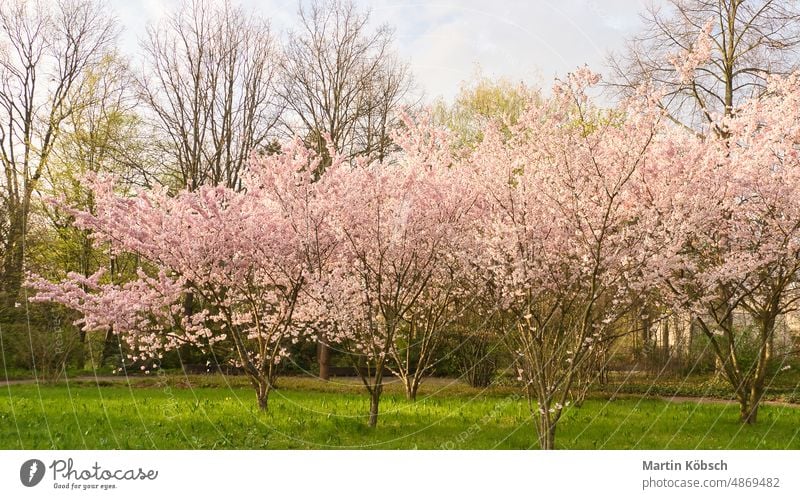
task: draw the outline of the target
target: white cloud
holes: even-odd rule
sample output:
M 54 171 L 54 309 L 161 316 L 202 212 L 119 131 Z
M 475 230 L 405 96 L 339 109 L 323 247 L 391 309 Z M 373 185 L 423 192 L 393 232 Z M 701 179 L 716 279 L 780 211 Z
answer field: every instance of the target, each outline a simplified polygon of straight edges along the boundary
M 394 26 L 398 52 L 410 64 L 418 83 L 430 98 L 438 96 L 450 97 L 456 93 L 461 82 L 471 77 L 479 66 L 484 75 L 547 85 L 554 75 L 561 75 L 584 64 L 602 72 L 607 51 L 622 48 L 625 38 L 639 29 L 638 13 L 644 9 L 644 0 L 497 0 L 493 2 L 480 0 L 422 2 L 418 0 L 359 0 L 361 5 L 371 8 L 374 23 L 387 23 Z M 128 30 L 122 39 L 126 48 L 135 47 L 135 40 L 142 35 L 147 21 L 157 20 L 169 9 L 178 4 L 177 0 L 135 0 L 113 2 L 118 16 Z M 255 10 L 271 19 L 277 31 L 292 27 L 297 5 L 294 0 L 244 0 L 245 7 Z
M 620 48 L 627 37 L 639 28 L 638 14 L 644 7 L 644 2 L 625 0 L 557 0 L 485 2 L 479 0 L 431 2 L 386 0 L 370 3 L 375 19 L 393 24 L 397 27 L 399 51 L 411 63 L 418 80 L 430 96 L 442 95 L 450 98 L 457 90 L 460 82 L 472 75 L 477 64 L 485 75 L 526 81 L 534 84 L 546 84 L 555 75 L 562 75 L 585 63 L 602 72 L 608 51 Z

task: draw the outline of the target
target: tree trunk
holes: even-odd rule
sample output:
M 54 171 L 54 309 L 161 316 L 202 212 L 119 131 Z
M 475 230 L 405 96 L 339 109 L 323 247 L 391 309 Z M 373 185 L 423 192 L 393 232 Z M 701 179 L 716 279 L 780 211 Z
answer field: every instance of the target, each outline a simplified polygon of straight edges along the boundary
M 664 319 L 660 324 L 661 334 L 661 346 L 662 368 L 668 365 L 670 358 L 670 328 L 668 320 Z
M 379 410 L 379 405 L 382 388 L 379 384 L 371 390 L 370 397 L 370 406 L 369 419 L 368 426 L 373 428 L 377 425 Z
M 326 343 L 327 339 L 323 335 L 318 342 L 317 347 L 317 358 L 319 366 L 319 379 L 327 381 L 330 379 L 330 346 Z
M 693 346 L 695 337 L 695 322 L 694 318 L 690 317 L 687 327 L 687 343 L 685 351 L 686 366 L 693 362 L 692 355 L 693 357 L 692 350 Z
M 117 339 L 117 335 L 114 333 L 113 328 L 109 328 L 105 336 L 103 348 L 100 361 L 100 366 L 103 366 L 108 359 L 114 356 L 119 349 L 119 344 Z M 124 364 L 124 358 L 123 361 Z
M 256 386 L 258 406 L 260 411 L 265 412 L 268 410 L 268 400 L 270 388 L 270 383 L 265 380 L 261 379 L 257 381 L 257 388 Z
M 752 425 L 757 422 L 757 417 L 759 405 L 758 403 L 753 404 L 751 399 L 745 399 L 744 401 L 740 400 L 740 422 L 743 424 Z
M 76 354 L 76 364 L 78 369 L 82 371 L 85 367 L 86 361 L 86 333 L 83 329 L 79 329 L 79 343 Z
M 771 359 L 771 351 L 770 344 L 774 337 L 775 323 L 777 314 L 769 314 L 761 320 L 761 333 L 758 358 L 756 363 L 754 376 L 748 390 L 745 391 L 743 399 L 746 399 L 746 404 L 741 406 L 740 421 L 745 424 L 751 425 L 756 423 L 759 406 L 764 393 L 764 388 L 766 377 L 766 372 Z M 777 305 L 773 308 L 777 309 Z
M 724 359 L 718 356 L 715 365 L 716 373 L 715 371 L 715 376 L 720 376 L 725 375 L 725 364 L 726 360 L 738 370 L 738 363 L 734 362 L 732 358 Z M 721 324 L 723 330 L 727 332 L 729 344 L 732 340 L 732 335 L 734 324 L 733 314 L 729 314 L 726 318 L 723 324 Z M 737 384 L 731 380 L 735 387 Z
M 411 378 L 411 379 L 406 380 L 405 385 L 406 398 L 410 401 L 416 401 L 417 394 L 419 383 L 416 379 Z
M 0 307 L 5 308 L 3 316 L 10 320 L 15 314 L 15 304 L 17 303 L 22 281 L 24 255 L 23 250 L 24 226 L 24 220 L 19 217 L 13 217 L 10 221 L 8 233 L 8 241 L 6 244 L 6 252 L 3 259 L 2 278 L 2 302 L 0 302 Z
M 651 339 L 651 323 L 649 315 L 643 318 L 641 322 L 642 324 L 642 334 L 641 338 L 642 342 L 642 347 L 639 356 L 639 360 L 647 358 L 644 354 L 647 347 Z
M 609 375 L 607 366 L 605 362 L 598 368 L 598 382 L 601 387 L 605 387 L 608 385 Z
M 545 409 L 545 413 L 539 415 L 538 434 L 539 445 L 542 450 L 551 450 L 555 449 L 556 422 L 552 420 L 548 409 Z

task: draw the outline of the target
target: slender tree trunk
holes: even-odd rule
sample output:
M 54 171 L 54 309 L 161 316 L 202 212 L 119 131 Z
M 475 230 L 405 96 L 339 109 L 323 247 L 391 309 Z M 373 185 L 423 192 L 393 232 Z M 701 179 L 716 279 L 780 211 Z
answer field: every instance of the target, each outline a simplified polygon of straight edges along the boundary
M 382 385 L 378 384 L 371 390 L 370 395 L 370 405 L 369 418 L 368 427 L 376 427 L 378 419 L 380 398 L 382 390 Z
M 664 367 L 669 363 L 670 357 L 670 327 L 668 319 L 664 319 L 660 325 L 661 333 L 661 349 L 662 361 Z
M 3 258 L 2 279 L 2 300 L 0 307 L 5 308 L 5 314 L 10 319 L 15 313 L 15 305 L 18 301 L 19 292 L 21 287 L 23 268 L 23 257 L 24 220 L 18 216 L 13 216 L 10 221 L 8 235 L 8 241 L 6 244 L 6 253 Z
M 85 368 L 86 360 L 86 333 L 82 328 L 79 332 L 79 343 L 76 354 L 76 362 L 78 370 L 82 370 Z
M 538 424 L 538 439 L 541 450 L 551 450 L 555 449 L 556 421 L 550 416 L 552 416 L 548 409 L 544 409 L 544 414 L 540 414 Z M 544 407 L 541 404 L 540 407 Z
M 723 330 L 728 332 L 728 334 L 732 339 L 734 323 L 733 314 L 729 314 L 728 316 L 722 325 L 723 326 Z M 716 370 L 715 375 L 719 376 L 725 374 L 725 365 L 726 359 L 718 358 L 716 359 L 715 366 Z M 726 362 L 730 362 L 738 370 L 738 364 L 729 356 Z M 730 338 L 729 341 L 733 341 Z
M 695 331 L 695 320 L 690 317 L 687 326 L 687 336 L 684 363 L 683 368 L 687 367 L 692 361 L 692 350 L 694 341 Z
M 750 425 L 755 424 L 757 420 L 758 404 L 754 405 L 751 404 L 751 400 L 747 393 L 746 393 L 739 397 L 740 415 L 740 423 Z
M 114 333 L 113 328 L 109 328 L 105 336 L 100 362 L 100 366 L 103 366 L 108 359 L 114 356 L 114 355 L 118 350 L 119 344 L 117 339 L 117 335 Z
M 406 378 L 404 385 L 405 385 L 406 398 L 410 401 L 416 401 L 417 393 L 419 385 L 419 380 L 414 377 Z
M 319 379 L 327 381 L 330 379 L 330 353 L 331 355 L 330 347 L 327 343 L 327 339 L 323 334 L 317 344 L 317 358 L 319 366 Z
M 747 403 L 743 404 L 740 404 L 740 422 L 744 424 L 751 425 L 757 423 L 757 419 L 760 401 L 762 395 L 761 390 L 757 390 L 754 385 L 749 395 Z
M 761 331 L 759 349 L 759 354 L 756 363 L 754 376 L 748 390 L 744 393 L 747 403 L 741 407 L 740 419 L 742 423 L 750 425 L 756 423 L 759 406 L 764 393 L 765 387 L 766 372 L 771 359 L 771 349 L 770 344 L 773 340 L 775 324 L 776 319 L 775 314 L 769 314 L 761 320 Z
M 256 387 L 258 406 L 260 411 L 265 412 L 268 410 L 268 399 L 271 385 L 265 378 L 260 378 L 253 383 L 257 386 Z
M 759 391 L 754 384 L 753 380 L 743 379 L 739 379 L 736 384 L 736 397 L 739 404 L 740 413 L 739 418 L 739 423 L 750 425 L 755 423 L 757 419 L 758 406 L 758 402 L 753 395 Z M 760 395 L 756 398 L 760 401 Z

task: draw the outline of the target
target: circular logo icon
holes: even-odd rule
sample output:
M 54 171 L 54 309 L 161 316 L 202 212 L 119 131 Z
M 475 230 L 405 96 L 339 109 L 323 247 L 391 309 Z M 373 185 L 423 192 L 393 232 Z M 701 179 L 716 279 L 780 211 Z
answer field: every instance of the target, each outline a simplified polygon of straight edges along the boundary
M 44 476 L 45 472 L 45 467 L 43 462 L 37 459 L 30 459 L 23 463 L 20 469 L 20 479 L 23 485 L 27 487 L 33 487 L 40 483 Z

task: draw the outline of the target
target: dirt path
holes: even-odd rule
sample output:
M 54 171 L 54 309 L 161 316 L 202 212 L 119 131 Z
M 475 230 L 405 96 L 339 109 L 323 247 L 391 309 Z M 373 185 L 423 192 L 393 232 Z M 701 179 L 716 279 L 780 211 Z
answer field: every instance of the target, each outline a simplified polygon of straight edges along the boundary
M 653 398 L 662 400 L 667 402 L 678 403 L 706 403 L 729 404 L 738 404 L 737 400 L 711 397 L 670 396 L 672 397 L 662 396 L 649 396 L 646 398 Z M 791 407 L 796 408 L 800 407 L 800 404 L 783 401 L 763 400 L 760 405 L 766 405 L 782 407 Z
M 704 404 L 708 403 L 721 404 L 737 404 L 736 400 L 713 397 L 671 396 L 631 394 L 617 393 L 616 397 L 653 399 L 671 403 L 691 403 Z M 123 385 L 132 380 L 145 380 L 149 377 L 127 376 L 104 376 L 78 376 L 66 379 L 60 379 L 57 383 L 70 382 L 90 383 L 97 382 L 119 384 Z M 800 408 L 800 403 L 766 400 L 761 402 L 762 405 L 782 407 Z M 12 385 L 34 384 L 38 381 L 34 379 L 14 379 L 12 380 L 0 380 L 0 387 Z M 429 385 L 445 386 L 451 384 L 456 380 L 444 378 L 430 378 L 425 381 Z M 336 378 L 338 382 L 350 382 L 355 385 L 360 383 L 359 378 Z
M 133 379 L 131 378 L 126 378 L 118 376 L 79 376 L 65 379 L 63 378 L 57 380 L 57 383 L 72 382 L 105 382 L 103 383 L 112 382 L 124 383 L 128 379 Z M 42 380 L 30 379 L 13 379 L 9 380 L 0 380 L 0 387 L 12 385 L 32 384 L 36 384 L 38 380 L 40 382 Z

